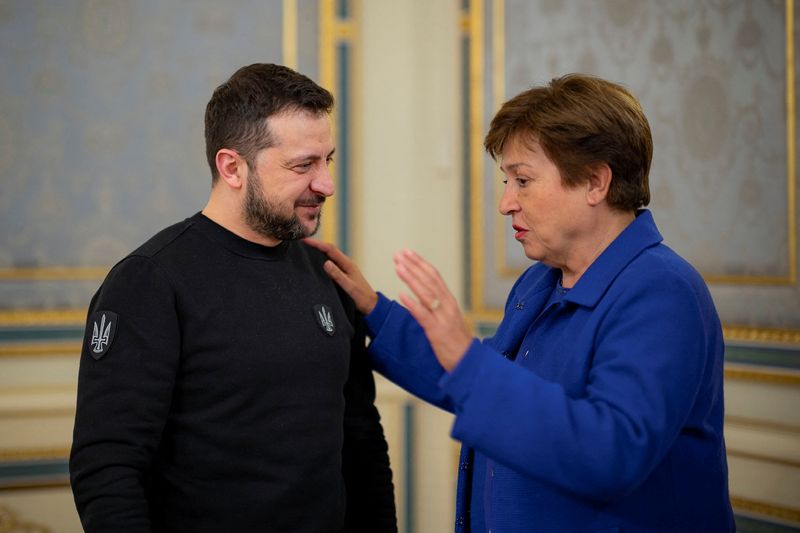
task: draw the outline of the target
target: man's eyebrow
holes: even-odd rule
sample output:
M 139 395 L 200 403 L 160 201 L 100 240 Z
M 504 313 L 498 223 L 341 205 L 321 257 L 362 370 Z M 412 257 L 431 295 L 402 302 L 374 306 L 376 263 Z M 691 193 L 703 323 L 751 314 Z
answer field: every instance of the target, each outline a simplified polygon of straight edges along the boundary
M 289 165 L 295 165 L 299 163 L 314 161 L 318 161 L 323 158 L 318 155 L 320 154 L 305 154 L 295 157 L 291 158 L 287 163 Z M 325 159 L 330 159 L 336 151 L 336 148 L 335 148 L 329 152 Z
M 317 161 L 322 158 L 317 154 L 305 154 L 289 159 L 286 164 L 287 166 L 291 166 L 302 163 L 309 162 Z M 334 147 L 326 157 L 326 159 L 330 159 L 336 151 Z

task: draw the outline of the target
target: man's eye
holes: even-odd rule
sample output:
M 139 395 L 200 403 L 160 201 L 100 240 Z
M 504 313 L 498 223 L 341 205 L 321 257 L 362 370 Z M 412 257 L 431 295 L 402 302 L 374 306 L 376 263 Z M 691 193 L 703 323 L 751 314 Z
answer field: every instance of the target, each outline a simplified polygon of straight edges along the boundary
M 312 163 L 303 163 L 305 164 L 295 165 L 294 169 L 299 172 L 303 172 L 308 171 L 311 167 Z

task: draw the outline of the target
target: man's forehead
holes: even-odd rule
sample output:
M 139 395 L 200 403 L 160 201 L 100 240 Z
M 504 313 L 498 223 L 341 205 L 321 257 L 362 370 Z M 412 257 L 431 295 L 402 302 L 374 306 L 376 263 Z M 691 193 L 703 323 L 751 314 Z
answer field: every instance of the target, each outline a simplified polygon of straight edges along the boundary
M 275 147 L 285 141 L 296 140 L 310 137 L 319 139 L 324 138 L 332 138 L 332 126 L 330 114 L 324 113 L 315 113 L 304 111 L 296 111 L 292 112 L 284 112 L 273 116 L 267 119 L 267 125 Z
M 268 123 L 277 123 L 317 121 L 330 123 L 331 119 L 331 114 L 324 111 L 318 111 L 302 108 L 293 108 L 289 107 L 270 116 L 266 119 Z

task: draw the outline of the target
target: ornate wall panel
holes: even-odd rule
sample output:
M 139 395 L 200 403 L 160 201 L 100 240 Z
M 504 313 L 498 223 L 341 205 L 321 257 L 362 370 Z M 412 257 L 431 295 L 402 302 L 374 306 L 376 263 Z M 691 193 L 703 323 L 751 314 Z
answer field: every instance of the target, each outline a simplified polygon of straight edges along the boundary
M 470 28 L 474 44 L 470 61 L 471 126 L 475 131 L 470 140 L 472 201 L 471 294 L 473 309 L 480 314 L 500 310 L 513 280 L 529 263 L 513 237 L 508 220 L 496 213 L 502 178 L 479 144 L 492 116 L 502 102 L 530 86 L 570 72 L 591 73 L 625 84 L 640 98 L 653 130 L 655 150 L 650 178 L 653 201 L 650 206 L 667 243 L 696 266 L 709 283 L 730 339 L 768 340 L 800 345 L 800 291 L 797 284 L 797 244 L 798 234 L 795 115 L 795 54 L 793 1 L 678 0 L 667 2 L 632 0 L 575 1 L 567 0 L 487 0 L 470 4 Z
M 47 309 L 84 308 L 107 268 L 159 229 L 194 213 L 204 205 L 211 183 L 204 152 L 203 114 L 212 90 L 238 67 L 253 62 L 289 62 L 317 80 L 327 66 L 320 67 L 320 1 L 273 1 L 237 0 L 224 4 L 209 0 L 173 2 L 106 0 L 70 0 L 63 2 L 7 2 L 0 11 L 0 45 L 4 51 L 0 63 L 0 160 L 5 168 L 0 203 L 0 309 Z

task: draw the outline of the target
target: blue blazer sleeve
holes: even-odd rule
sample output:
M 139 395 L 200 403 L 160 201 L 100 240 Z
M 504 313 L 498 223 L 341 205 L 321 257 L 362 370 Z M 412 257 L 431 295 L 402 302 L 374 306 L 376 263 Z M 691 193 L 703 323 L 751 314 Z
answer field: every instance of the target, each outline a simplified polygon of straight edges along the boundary
M 372 341 L 369 347 L 369 352 L 374 369 L 396 384 L 422 399 L 445 410 L 453 412 L 453 404 L 437 383 L 445 372 L 444 368 L 439 364 L 421 327 L 405 308 L 393 301 L 388 300 L 383 294 L 379 293 L 379 300 L 374 310 L 364 318 Z
M 369 352 L 374 369 L 396 384 L 420 398 L 449 412 L 455 412 L 452 400 L 440 386 L 439 382 L 446 374 L 444 368 L 440 365 L 422 328 L 404 307 L 389 299 L 378 291 L 378 301 L 374 310 L 364 318 L 371 341 Z M 513 296 L 525 275 L 514 283 L 505 307 L 507 313 L 512 305 Z M 491 345 L 493 338 L 487 338 L 483 342 Z

